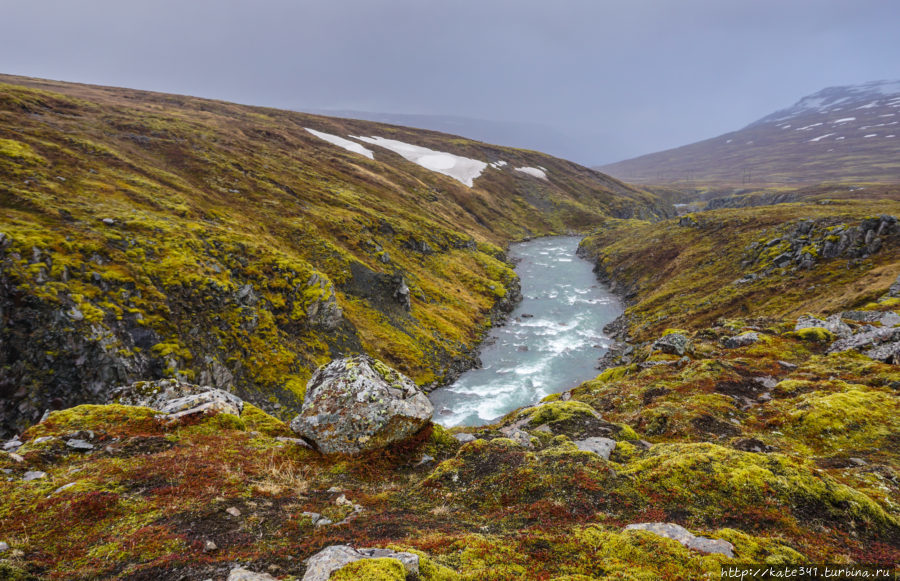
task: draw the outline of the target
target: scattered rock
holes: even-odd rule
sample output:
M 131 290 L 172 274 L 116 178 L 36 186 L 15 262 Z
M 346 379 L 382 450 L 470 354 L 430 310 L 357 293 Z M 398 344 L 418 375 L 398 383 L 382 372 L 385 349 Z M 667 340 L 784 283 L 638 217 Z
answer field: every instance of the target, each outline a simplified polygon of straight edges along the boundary
M 74 486 L 78 483 L 76 482 L 72 482 L 67 484 L 60 487 L 53 491 L 53 495 L 57 494 Z
M 475 440 L 477 438 L 473 435 L 468 433 L 457 433 L 452 436 L 459 442 L 464 444 Z
M 243 408 L 243 400 L 233 394 L 217 388 L 186 383 L 170 379 L 148 382 L 139 382 L 117 388 L 112 392 L 112 401 L 119 404 L 150 407 L 166 415 L 166 420 L 176 420 L 183 417 L 203 413 L 227 413 L 239 416 Z
M 8 543 L 0 541 L 0 554 L 4 553 L 9 550 L 9 546 Z
M 396 559 L 402 563 L 408 575 L 416 576 L 419 572 L 419 557 L 413 553 L 401 552 L 396 552 L 386 549 L 371 548 L 358 550 L 346 545 L 331 545 L 306 560 L 307 568 L 302 581 L 327 581 L 334 572 L 339 570 L 350 563 L 364 559 L 387 558 Z
M 299 438 L 292 438 L 288 437 L 278 436 L 276 440 L 283 443 L 289 443 L 298 445 L 307 448 L 311 448 L 310 444 L 304 440 Z
M 731 349 L 748 346 L 759 341 L 759 335 L 755 332 L 746 332 L 736 336 L 723 338 L 722 343 L 725 348 Z
M 847 337 L 853 334 L 852 328 L 841 320 L 841 315 L 837 314 L 829 317 L 824 321 L 820 319 L 806 315 L 802 316 L 798 319 L 794 329 L 796 331 L 808 328 L 823 328 L 833 333 L 839 337 Z
M 875 327 L 866 325 L 851 336 L 837 340 L 829 348 L 829 353 L 840 352 L 855 349 L 863 352 L 871 358 L 887 361 L 892 360 L 900 351 L 900 329 L 889 327 Z
M 690 341 L 685 335 L 678 333 L 671 333 L 656 340 L 653 345 L 653 349 L 661 351 L 664 353 L 683 356 L 690 346 Z
M 594 453 L 606 460 L 608 460 L 612 452 L 616 448 L 617 442 L 609 438 L 599 437 L 591 437 L 583 440 L 578 440 L 573 443 L 581 450 L 588 452 Z
M 47 473 L 42 471 L 26 471 L 23 477 L 24 482 L 31 481 L 45 478 L 47 475 Z
M 23 444 L 18 438 L 14 438 L 4 443 L 3 450 L 13 452 L 23 445 Z
M 241 512 L 238 508 L 234 507 L 229 507 L 225 512 L 234 517 L 240 517 L 242 513 Z
M 103 218 L 102 221 L 105 225 L 112 226 L 116 224 L 116 223 L 115 219 L 109 218 Z
M 241 567 L 237 567 L 232 569 L 227 578 L 227 581 L 276 581 L 276 579 L 267 573 L 259 573 L 250 571 Z
M 216 543 L 211 540 L 206 540 L 204 543 L 204 549 L 202 549 L 206 552 L 210 552 L 218 550 Z
M 9 453 L 9 457 L 16 462 L 20 463 L 24 462 L 24 458 L 20 455 L 15 453 Z
M 361 355 L 333 361 L 317 370 L 309 381 L 304 402 L 300 413 L 291 423 L 291 428 L 301 436 L 313 442 L 319 451 L 326 453 L 345 453 L 352 454 L 383 447 L 393 442 L 405 439 L 417 432 L 431 419 L 433 412 L 432 404 L 424 394 L 410 379 L 371 357 Z
M 735 449 L 748 452 L 759 453 L 766 453 L 775 450 L 772 446 L 767 445 L 758 439 L 752 438 L 744 438 L 735 441 L 732 445 Z
M 94 449 L 94 445 L 82 439 L 70 439 L 66 441 L 66 446 L 71 449 L 76 451 L 83 452 L 90 451 Z
M 666 538 L 674 539 L 686 547 L 705 553 L 721 553 L 729 558 L 734 558 L 734 548 L 732 544 L 723 540 L 716 540 L 694 535 L 684 528 L 676 524 L 670 523 L 639 523 L 628 525 L 624 530 L 644 530 Z

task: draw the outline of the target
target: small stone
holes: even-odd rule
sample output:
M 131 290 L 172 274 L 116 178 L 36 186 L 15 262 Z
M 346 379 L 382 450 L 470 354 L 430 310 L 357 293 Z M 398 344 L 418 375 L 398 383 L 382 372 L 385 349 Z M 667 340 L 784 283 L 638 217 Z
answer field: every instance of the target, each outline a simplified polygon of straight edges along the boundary
M 17 438 L 14 438 L 4 443 L 3 449 L 7 451 L 15 451 L 24 444 Z
M 32 443 L 36 445 L 41 444 L 57 439 L 53 436 L 44 436 L 42 437 L 36 438 Z
M 466 443 L 474 441 L 477 438 L 473 435 L 468 433 L 458 433 L 453 435 L 454 438 L 461 443 Z
M 333 524 L 333 521 L 327 518 L 320 518 L 314 523 L 316 527 L 327 526 Z
M 57 494 L 76 485 L 78 483 L 76 482 L 71 482 L 56 489 L 52 494 Z
M 848 460 L 852 463 L 857 466 L 864 466 L 868 464 L 865 460 L 857 457 L 852 457 Z
M 76 451 L 89 451 L 94 449 L 94 445 L 84 440 L 80 439 L 70 439 L 66 442 L 66 446 Z
M 423 454 L 423 455 L 415 465 L 415 466 L 419 466 L 431 463 L 433 463 L 435 459 L 434 457 L 427 454 Z
M 7 542 L 0 541 L 0 554 L 1 554 L 9 550 L 9 546 Z
M 216 551 L 218 548 L 216 544 L 211 540 L 206 540 L 204 543 L 204 550 L 205 552 L 209 552 Z
M 733 337 L 727 337 L 722 339 L 722 343 L 725 348 L 732 349 L 751 345 L 759 341 L 759 335 L 755 332 L 746 332 Z
M 723 540 L 717 540 L 696 536 L 679 525 L 671 523 L 658 523 L 639 523 L 628 525 L 624 530 L 644 530 L 662 537 L 673 539 L 686 547 L 705 553 L 718 553 L 730 558 L 734 557 L 732 544 Z
M 225 512 L 234 517 L 240 517 L 242 513 L 241 512 L 238 508 L 234 507 L 229 507 Z
M 342 492 L 342 489 L 340 487 L 334 486 L 332 487 L 331 487 L 326 491 L 329 493 L 338 493 Z
M 105 218 L 101 221 L 105 224 L 109 226 L 115 225 L 116 221 L 114 219 L 110 218 Z
M 781 360 L 777 361 L 777 363 L 785 369 L 790 370 L 797 369 L 798 365 L 796 364 Z
M 596 454 L 606 460 L 608 460 L 612 452 L 616 447 L 617 443 L 613 440 L 609 438 L 599 437 L 591 437 L 586 439 L 573 442 L 578 448 L 580 450 Z
M 344 494 L 342 494 L 335 500 L 335 504 L 339 506 L 352 506 L 352 502 L 348 500 Z
M 24 462 L 24 458 L 20 455 L 15 453 L 9 453 L 9 457 L 14 461 L 19 463 Z
M 304 512 L 303 511 L 302 516 L 308 517 L 312 523 L 313 524 L 315 524 L 322 518 L 320 514 L 315 512 Z
M 248 570 L 241 567 L 237 567 L 232 569 L 227 578 L 227 581 L 276 581 L 274 577 L 266 573 L 254 572 Z
M 45 478 L 47 475 L 47 473 L 42 471 L 26 471 L 23 477 L 23 481 L 31 481 Z

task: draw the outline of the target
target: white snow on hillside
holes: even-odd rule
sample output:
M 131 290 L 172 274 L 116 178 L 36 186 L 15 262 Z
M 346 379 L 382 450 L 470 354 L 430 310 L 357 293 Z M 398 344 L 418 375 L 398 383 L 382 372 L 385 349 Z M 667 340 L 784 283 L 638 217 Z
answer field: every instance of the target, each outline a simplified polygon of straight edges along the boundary
M 811 143 L 813 142 L 817 142 L 825 138 L 826 138 L 836 134 L 834 133 L 829 133 L 809 140 L 807 141 Z
M 500 160 L 490 164 L 490 166 L 496 169 L 500 169 L 505 166 L 507 165 L 507 161 Z
M 856 120 L 856 117 L 846 117 L 848 118 L 843 118 L 833 121 L 832 123 L 836 124 L 843 123 Z
M 544 170 L 538 168 L 530 167 L 520 167 L 515 169 L 515 171 L 521 172 L 543 180 L 548 180 L 547 176 Z
M 338 136 L 306 128 L 307 131 L 317 137 L 344 149 L 364 156 L 374 160 L 374 153 L 360 144 Z
M 475 179 L 480 176 L 488 164 L 478 160 L 467 158 L 444 152 L 437 151 L 395 140 L 379 137 L 357 137 L 351 136 L 364 142 L 391 150 L 408 160 L 432 171 L 446 175 L 455 179 L 472 188 Z

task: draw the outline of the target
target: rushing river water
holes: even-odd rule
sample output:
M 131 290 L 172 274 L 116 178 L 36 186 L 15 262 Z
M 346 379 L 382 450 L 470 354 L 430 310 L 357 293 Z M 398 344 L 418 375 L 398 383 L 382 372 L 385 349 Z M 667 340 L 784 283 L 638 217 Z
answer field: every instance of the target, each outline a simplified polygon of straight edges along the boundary
M 434 391 L 429 395 L 435 407 L 435 421 L 445 426 L 485 424 L 517 408 L 535 403 L 548 394 L 564 391 L 596 376 L 597 359 L 608 350 L 609 339 L 601 329 L 623 312 L 620 301 L 598 282 L 588 261 L 575 256 L 579 237 L 549 237 L 512 245 L 508 254 L 517 264 L 516 270 L 521 280 L 523 299 L 504 325 L 491 330 L 479 353 L 484 367 L 467 371 L 454 384 Z

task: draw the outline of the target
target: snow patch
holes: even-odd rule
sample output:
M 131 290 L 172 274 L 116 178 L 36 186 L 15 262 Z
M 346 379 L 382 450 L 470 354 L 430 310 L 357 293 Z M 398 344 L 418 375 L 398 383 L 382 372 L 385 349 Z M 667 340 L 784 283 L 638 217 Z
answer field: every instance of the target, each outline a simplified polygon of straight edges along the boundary
M 496 169 L 499 169 L 507 165 L 508 165 L 506 161 L 500 160 L 490 164 L 490 166 Z
M 864 138 L 868 138 L 875 137 L 879 134 L 868 134 L 864 136 Z
M 474 185 L 474 180 L 480 176 L 488 164 L 481 161 L 431 149 L 381 137 L 354 137 L 355 139 L 393 151 L 408 160 L 425 168 L 451 177 L 470 187 Z
M 357 143 L 341 137 L 307 128 L 306 129 L 308 132 L 319 138 L 348 151 L 362 155 L 370 159 L 374 159 L 374 153 L 370 150 Z
M 548 180 L 547 176 L 544 170 L 538 168 L 530 167 L 520 167 L 515 169 L 515 171 L 521 172 L 543 180 Z
M 843 123 L 856 120 L 856 117 L 845 117 L 847 118 L 842 118 L 834 121 L 831 123 L 836 124 Z
M 824 124 L 821 122 L 817 123 L 816 123 L 802 127 L 796 129 L 796 131 L 804 131 L 809 130 L 815 127 L 821 126 Z
M 825 138 L 826 138 L 836 134 L 834 133 L 829 133 L 809 140 L 807 141 L 811 143 L 813 142 L 817 142 Z
M 856 108 L 856 110 L 867 109 L 873 108 L 877 106 L 878 102 L 879 101 L 873 101 L 867 104 Z

